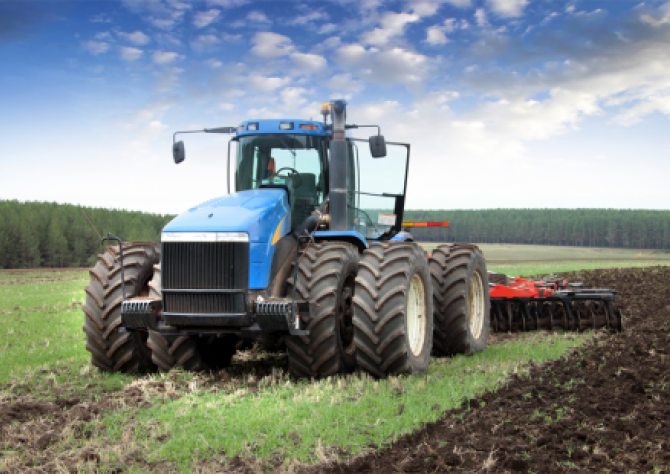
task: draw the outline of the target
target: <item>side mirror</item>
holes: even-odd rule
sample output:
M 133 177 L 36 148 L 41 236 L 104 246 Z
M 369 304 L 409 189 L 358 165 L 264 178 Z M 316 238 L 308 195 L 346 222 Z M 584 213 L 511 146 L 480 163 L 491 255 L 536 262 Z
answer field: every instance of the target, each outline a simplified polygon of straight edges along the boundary
M 373 158 L 378 158 L 385 157 L 387 154 L 385 141 L 384 136 L 380 135 L 372 136 L 369 139 L 370 152 Z
M 173 156 L 173 157 L 175 164 L 178 164 L 184 161 L 185 157 L 185 150 L 183 141 L 179 141 L 175 143 L 174 143 L 172 148 Z

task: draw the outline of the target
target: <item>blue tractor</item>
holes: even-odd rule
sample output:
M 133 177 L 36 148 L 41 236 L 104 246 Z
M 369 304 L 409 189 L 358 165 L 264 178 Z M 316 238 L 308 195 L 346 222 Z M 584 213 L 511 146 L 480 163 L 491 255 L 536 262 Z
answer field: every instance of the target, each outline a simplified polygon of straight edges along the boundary
M 307 120 L 249 120 L 236 127 L 206 129 L 201 132 L 234 134 L 228 145 L 228 194 L 193 207 L 173 220 L 163 230 L 160 244 L 120 242 L 100 255 L 86 290 L 84 330 L 93 364 L 107 371 L 169 370 L 179 367 L 189 370 L 220 369 L 229 364 L 241 340 L 258 340 L 268 347 L 286 348 L 290 372 L 297 377 L 323 377 L 360 369 L 377 377 L 426 371 L 431 355 L 480 352 L 486 345 L 489 327 L 489 300 L 486 264 L 478 247 L 466 244 L 441 245 L 429 256 L 402 227 L 409 161 L 410 145 L 385 141 L 379 130 L 368 141 L 349 137 L 346 130 L 367 126 L 346 124 L 346 102 L 338 99 L 322 105 L 323 122 Z M 172 144 L 175 163 L 185 161 L 184 143 Z

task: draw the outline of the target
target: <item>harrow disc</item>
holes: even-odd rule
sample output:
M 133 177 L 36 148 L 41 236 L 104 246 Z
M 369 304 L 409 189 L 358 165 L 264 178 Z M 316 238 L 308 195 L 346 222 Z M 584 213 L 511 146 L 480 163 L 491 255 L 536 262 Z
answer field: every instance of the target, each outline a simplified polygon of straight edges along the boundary
M 582 298 L 568 295 L 543 299 L 521 298 L 492 298 L 490 324 L 493 332 L 518 332 L 534 330 L 550 330 L 579 331 L 605 329 L 615 332 L 620 332 L 623 328 L 623 317 L 614 293 L 599 293 L 592 299 Z

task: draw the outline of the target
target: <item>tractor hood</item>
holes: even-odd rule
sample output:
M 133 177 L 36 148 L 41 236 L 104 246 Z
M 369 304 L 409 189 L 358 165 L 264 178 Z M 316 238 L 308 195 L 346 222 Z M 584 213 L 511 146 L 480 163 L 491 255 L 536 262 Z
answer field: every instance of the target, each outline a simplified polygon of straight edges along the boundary
M 274 231 L 278 223 L 290 211 L 286 192 L 282 189 L 263 189 L 242 191 L 210 200 L 192 208 L 172 220 L 162 231 L 167 232 L 248 232 L 250 242 L 267 241 L 270 233 Z
M 267 288 L 275 244 L 291 230 L 290 211 L 286 190 L 274 188 L 262 189 L 242 191 L 208 201 L 188 210 L 174 219 L 164 228 L 162 232 L 246 232 L 249 237 L 249 289 L 263 289 Z

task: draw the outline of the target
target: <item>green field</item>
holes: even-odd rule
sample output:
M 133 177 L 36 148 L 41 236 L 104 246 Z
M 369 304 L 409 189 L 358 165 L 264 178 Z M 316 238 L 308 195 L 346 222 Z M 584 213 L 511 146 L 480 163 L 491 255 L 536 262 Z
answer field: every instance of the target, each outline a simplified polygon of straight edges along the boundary
M 549 275 L 553 273 L 570 272 L 585 269 L 599 269 L 641 267 L 661 265 L 670 265 L 670 254 L 646 249 L 642 250 L 636 249 L 553 246 L 501 244 L 475 244 L 480 247 L 487 262 L 487 270 L 510 275 L 523 277 L 543 275 Z M 424 250 L 430 252 L 441 244 L 437 243 L 420 243 Z
M 52 458 L 89 448 L 100 457 L 95 469 L 145 471 L 149 462 L 160 470 L 176 469 L 187 473 L 207 460 L 216 459 L 225 464 L 235 454 L 252 459 L 261 467 L 271 460 L 287 468 L 299 464 L 308 464 L 362 452 L 372 445 L 381 446 L 429 421 L 435 421 L 443 411 L 460 405 L 464 400 L 503 384 L 510 373 L 523 371 L 529 360 L 539 363 L 564 356 L 591 336 L 587 334 L 529 333 L 510 340 L 497 338 L 484 352 L 471 357 L 433 359 L 427 374 L 375 381 L 360 373 L 318 381 L 295 381 L 286 375 L 286 357 L 259 353 L 238 354 L 232 368 L 217 374 L 182 373 L 138 375 L 105 374 L 90 366 L 81 327 L 83 319 L 81 305 L 88 276 L 82 272 L 9 274 L 0 272 L 0 376 L 2 403 L 76 397 L 89 404 L 107 400 L 105 408 L 85 424 L 89 437 L 76 437 L 71 426 L 61 426 L 57 440 L 48 448 Z M 22 470 L 36 461 L 29 450 L 5 446 L 0 462 L 0 470 Z M 557 262 L 530 262 L 489 266 L 509 274 L 506 265 L 521 275 L 528 271 L 555 272 L 563 270 Z M 601 268 L 641 262 L 599 261 Z M 521 261 L 524 252 L 518 246 L 512 249 Z M 568 262 L 581 268 L 592 261 Z M 259 367 L 274 367 L 257 377 Z M 496 250 L 483 249 L 487 257 Z M 535 246 L 526 255 L 537 255 Z M 139 458 L 130 454 L 141 451 Z M 15 423 L 9 429 L 20 429 Z

